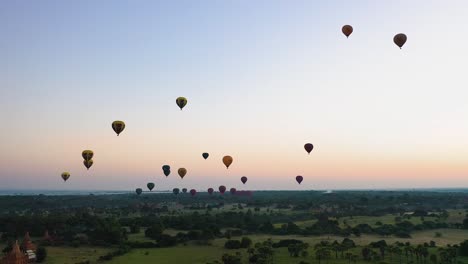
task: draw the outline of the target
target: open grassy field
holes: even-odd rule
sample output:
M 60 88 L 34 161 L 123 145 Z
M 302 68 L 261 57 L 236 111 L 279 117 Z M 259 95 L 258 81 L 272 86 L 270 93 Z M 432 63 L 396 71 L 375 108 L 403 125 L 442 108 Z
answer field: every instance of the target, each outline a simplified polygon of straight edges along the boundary
M 88 247 L 80 247 L 76 248 L 70 247 L 47 247 L 48 254 L 46 264 L 72 264 L 89 260 L 92 263 L 97 263 L 97 259 L 101 256 L 106 254 L 113 250 L 110 248 Z

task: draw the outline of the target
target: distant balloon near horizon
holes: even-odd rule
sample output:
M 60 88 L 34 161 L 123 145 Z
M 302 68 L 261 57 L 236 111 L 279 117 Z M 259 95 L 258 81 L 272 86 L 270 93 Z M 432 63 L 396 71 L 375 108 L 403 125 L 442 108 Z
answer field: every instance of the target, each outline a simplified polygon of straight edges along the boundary
M 237 191 L 236 188 L 232 188 L 231 187 L 230 192 L 233 196 L 236 192 Z
M 310 154 L 314 147 L 313 144 L 309 143 L 307 143 L 304 145 L 304 149 L 308 152 L 306 153 Z
M 184 168 L 179 168 L 178 171 L 179 176 L 183 179 L 187 173 L 187 170 Z
M 174 188 L 173 190 L 173 194 L 176 195 L 178 195 L 180 191 L 179 188 Z
M 212 194 L 214 191 L 214 189 L 212 188 L 208 188 L 207 193 L 208 191 L 209 195 L 213 195 Z
M 65 181 L 67 181 L 70 177 L 70 173 L 68 172 L 63 172 L 61 175 L 62 179 Z
M 350 25 L 344 25 L 342 28 L 342 33 L 348 38 L 353 32 L 353 27 Z
M 297 176 L 296 175 L 296 180 L 300 185 L 303 180 L 303 176 L 299 176 L 301 175 Z
M 224 156 L 222 160 L 227 169 L 228 169 L 231 164 L 232 164 L 233 160 L 234 159 L 230 156 Z
M 125 123 L 122 121 L 117 121 L 119 120 L 112 122 L 112 127 L 115 132 L 117 135 L 118 137 L 120 133 L 122 133 L 125 128 Z
M 244 185 L 246 183 L 248 179 L 246 178 L 248 177 L 245 176 L 241 177 L 241 181 Z
M 154 189 L 155 185 L 154 183 L 147 183 L 147 188 L 151 191 Z
M 183 188 L 182 191 L 183 193 L 187 193 L 187 188 Z
M 202 154 L 202 156 L 205 160 L 209 157 L 209 153 L 206 153 L 206 152 Z
M 89 160 L 84 160 L 83 163 L 84 165 L 87 169 L 88 171 L 89 169 L 93 164 L 93 160 L 91 159 Z
M 190 192 L 191 196 L 195 196 L 197 192 L 196 191 L 195 189 L 191 189 Z
M 405 34 L 401 33 L 400 33 L 396 35 L 395 35 L 393 39 L 394 43 L 401 49 L 406 42 L 407 40 L 407 36 Z
M 224 194 L 226 190 L 226 187 L 223 185 L 221 185 L 221 187 L 220 185 L 218 189 L 221 194 Z
M 85 161 L 91 160 L 93 158 L 94 152 L 91 150 L 86 150 L 82 151 L 82 156 Z
M 135 191 L 138 196 L 142 194 L 143 190 L 141 188 L 137 188 Z
M 186 106 L 188 101 L 187 100 L 185 97 L 178 97 L 176 100 L 176 103 L 179 107 L 181 111 L 185 106 Z

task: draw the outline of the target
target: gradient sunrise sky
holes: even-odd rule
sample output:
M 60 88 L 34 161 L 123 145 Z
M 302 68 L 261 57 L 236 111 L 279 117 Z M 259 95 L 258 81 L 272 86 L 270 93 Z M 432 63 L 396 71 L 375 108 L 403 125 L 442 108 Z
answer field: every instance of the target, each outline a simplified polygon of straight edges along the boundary
M 307 189 L 468 187 L 468 85 L 467 70 L 468 48 L 468 1 L 300 1 L 296 0 L 182 1 L 116 1 L 112 0 L 48 1 L 5 0 L 0 2 L 0 134 L 0 189 L 117 189 L 130 190 L 154 181 L 158 190 L 187 187 L 202 190 L 222 184 L 240 189 Z M 85 149 L 95 150 L 94 165 L 88 172 L 82 164 L 81 151 Z M 118 138 L 110 128 L 113 120 L 124 120 L 128 126 Z M 392 43 L 393 35 L 403 32 L 409 37 L 402 51 Z M 343 24 L 351 24 L 355 31 L 348 40 L 341 34 Z M 234 163 L 228 171 L 221 162 L 223 154 L 234 156 Z M 189 102 L 182 112 L 175 104 L 177 96 L 186 96 Z M 163 176 L 161 168 L 165 163 L 172 166 L 172 174 L 167 178 Z M 180 166 L 189 169 L 183 181 L 175 173 Z M 70 171 L 72 177 L 65 184 L 60 177 L 61 171 Z M 308 141 L 316 147 L 309 157 L 303 148 Z M 304 182 L 299 186 L 294 179 L 296 175 L 304 175 Z M 244 187 L 240 181 L 242 175 L 250 179 Z M 201 156 L 203 151 L 211 155 L 206 162 Z

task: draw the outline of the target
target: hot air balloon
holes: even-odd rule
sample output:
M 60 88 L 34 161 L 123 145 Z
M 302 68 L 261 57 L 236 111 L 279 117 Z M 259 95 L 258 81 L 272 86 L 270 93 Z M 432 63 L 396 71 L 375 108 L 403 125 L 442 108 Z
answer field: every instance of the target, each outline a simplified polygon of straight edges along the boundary
M 187 188 L 183 188 L 182 191 L 183 193 L 187 193 Z
M 196 190 L 195 189 L 191 189 L 190 192 L 190 193 L 193 197 L 196 193 Z
M 226 187 L 222 185 L 220 186 L 219 187 L 219 192 L 222 194 L 224 194 L 226 190 Z
M 297 176 L 296 175 L 296 180 L 300 185 L 303 180 L 303 176 L 299 176 L 301 175 Z
M 168 165 L 163 165 L 162 168 L 163 171 L 168 170 L 170 170 L 170 166 Z
M 224 156 L 222 160 L 224 164 L 227 168 L 227 170 L 232 163 L 233 161 L 233 158 L 230 156 Z
M 85 167 L 89 170 L 89 169 L 93 164 L 93 160 L 91 159 L 89 160 L 84 160 L 83 163 Z
M 143 191 L 142 190 L 141 188 L 137 188 L 135 191 L 137 195 L 141 195 Z
M 212 188 L 208 188 L 208 192 L 211 196 L 214 191 L 214 189 Z
M 181 110 L 185 107 L 187 103 L 187 99 L 184 97 L 178 97 L 176 100 L 176 104 L 178 105 Z
M 70 177 L 70 173 L 68 172 L 63 172 L 61 175 L 62 179 L 65 181 L 67 181 Z
M 342 31 L 344 35 L 348 38 L 352 33 L 353 31 L 353 27 L 349 25 L 345 25 L 342 27 Z
M 155 186 L 155 184 L 150 182 L 151 183 L 147 183 L 147 187 L 151 192 Z
M 407 40 L 407 36 L 405 34 L 401 33 L 400 33 L 396 35 L 395 35 L 393 39 L 394 43 L 401 49 L 404 44 L 405 44 Z
M 174 188 L 173 190 L 173 194 L 176 195 L 178 195 L 180 191 L 179 188 Z
M 183 179 L 187 172 L 188 171 L 184 168 L 179 168 L 178 171 L 179 176 Z
M 246 183 L 248 179 L 246 179 L 248 178 L 244 176 L 242 178 L 241 176 L 241 181 L 244 185 Z
M 313 149 L 314 148 L 313 144 L 309 143 L 308 143 L 304 145 L 304 149 L 308 152 L 309 155 L 310 153 Z
M 93 154 L 94 154 L 92 150 L 85 150 L 82 152 L 82 156 L 85 161 L 91 160 L 93 158 Z
M 206 153 L 206 152 L 202 154 L 202 156 L 205 160 L 209 157 L 209 153 Z
M 169 170 L 164 170 L 164 174 L 166 177 L 170 175 L 171 171 Z
M 231 188 L 230 191 L 230 192 L 233 196 L 236 192 L 236 188 Z
M 112 123 L 112 127 L 115 132 L 117 135 L 118 137 L 119 135 L 125 128 L 125 123 L 122 121 L 115 121 Z

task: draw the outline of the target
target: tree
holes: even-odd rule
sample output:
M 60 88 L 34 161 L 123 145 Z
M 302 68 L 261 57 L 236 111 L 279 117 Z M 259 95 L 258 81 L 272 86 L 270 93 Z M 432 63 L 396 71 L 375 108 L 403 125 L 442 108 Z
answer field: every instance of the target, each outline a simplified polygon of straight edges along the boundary
M 228 240 L 227 242 L 226 240 L 224 247 L 227 249 L 237 249 L 241 248 L 241 242 L 238 240 Z
M 41 263 L 46 259 L 47 255 L 47 251 L 45 247 L 38 247 L 36 253 L 36 262 Z
M 223 254 L 222 259 L 223 263 L 226 264 L 242 264 L 241 261 L 241 256 L 239 252 L 237 252 L 237 253 L 233 255 L 229 254 Z
M 247 237 L 243 237 L 241 240 L 240 245 L 241 248 L 249 248 L 251 246 L 252 242 L 252 240 L 251 239 Z
M 460 243 L 459 252 L 460 255 L 463 256 L 468 256 L 468 240 L 463 241 L 465 242 Z
M 162 234 L 164 230 L 164 227 L 161 222 L 157 222 L 145 230 L 145 236 L 156 240 L 159 239 Z

